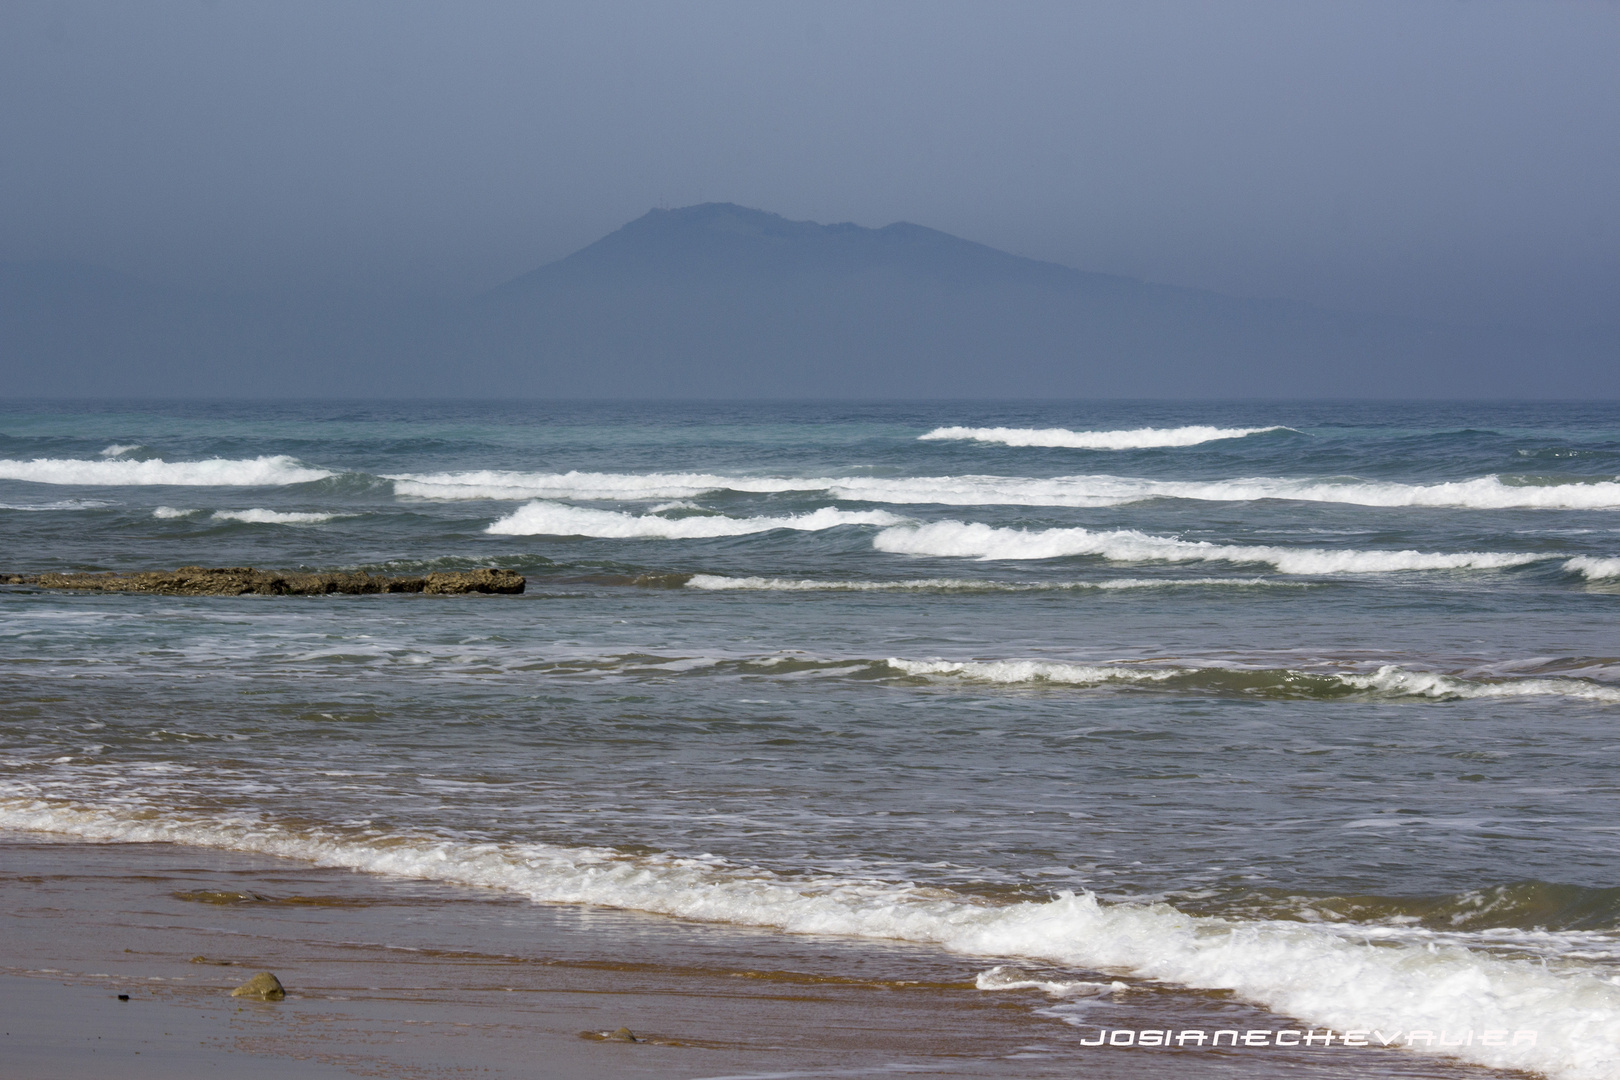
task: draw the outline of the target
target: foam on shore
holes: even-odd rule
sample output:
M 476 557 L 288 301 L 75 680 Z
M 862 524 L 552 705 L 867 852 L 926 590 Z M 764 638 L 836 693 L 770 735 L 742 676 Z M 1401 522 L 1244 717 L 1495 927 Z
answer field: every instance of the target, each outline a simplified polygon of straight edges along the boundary
M 0 799 L 0 826 L 108 842 L 161 842 L 260 853 L 367 872 L 501 889 L 539 902 L 604 905 L 714 922 L 930 944 L 969 956 L 1022 957 L 1199 989 L 1225 991 L 1312 1025 L 1344 1030 L 1537 1031 L 1535 1043 L 1451 1046 L 1444 1051 L 1484 1066 L 1533 1070 L 1558 1080 L 1608 1080 L 1620 1067 L 1620 990 L 1601 969 L 1553 971 L 1531 962 L 1499 958 L 1416 929 L 1191 916 L 1163 904 L 1105 904 L 1091 893 L 1061 893 L 1049 900 L 999 904 L 949 891 L 869 879 L 787 876 L 710 856 L 630 855 L 610 849 L 461 841 L 405 834 L 353 833 L 252 818 L 106 808 L 14 795 Z

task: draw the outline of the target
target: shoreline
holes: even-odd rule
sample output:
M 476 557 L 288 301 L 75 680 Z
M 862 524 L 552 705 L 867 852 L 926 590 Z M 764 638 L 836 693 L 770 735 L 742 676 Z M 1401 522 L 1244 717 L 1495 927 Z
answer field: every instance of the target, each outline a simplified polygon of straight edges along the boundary
M 1223 996 L 1141 984 L 1113 1000 L 1057 1000 L 1037 989 L 980 991 L 974 978 L 996 962 L 903 943 L 795 935 L 593 907 L 537 904 L 496 891 L 386 878 L 274 858 L 160 844 L 108 844 L 0 833 L 0 917 L 8 946 L 0 974 L 0 1007 L 13 1017 L 4 1054 L 31 1080 L 86 1075 L 113 1062 L 135 1080 L 219 1061 L 248 1078 L 297 1060 L 307 1076 L 431 1076 L 474 1068 L 493 1076 L 532 1076 L 538 1059 L 550 1074 L 574 1077 L 909 1076 L 1068 1078 L 1202 1077 L 1212 1075 L 1459 1080 L 1528 1076 L 1389 1050 L 1163 1049 L 1084 1046 L 1096 1034 L 1075 1024 L 1092 1009 L 1103 1026 L 1277 1028 L 1292 1022 Z M 275 972 L 288 988 L 285 1002 L 246 1002 L 228 993 L 260 969 Z M 635 1045 L 602 1037 L 622 1026 L 637 1034 Z

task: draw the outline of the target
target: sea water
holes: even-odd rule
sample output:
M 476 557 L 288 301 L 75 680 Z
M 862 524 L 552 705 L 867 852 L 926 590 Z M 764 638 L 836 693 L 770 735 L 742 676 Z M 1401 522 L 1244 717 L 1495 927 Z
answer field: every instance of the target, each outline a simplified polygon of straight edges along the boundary
M 905 940 L 983 959 L 982 990 L 1042 987 L 1058 1002 L 1145 984 L 1233 994 L 1313 1029 L 1567 1079 L 1620 1074 L 1620 407 L 1607 405 L 1255 404 L 156 404 L 10 404 L 0 411 L 0 573 L 219 566 L 408 573 L 496 565 L 528 577 L 522 597 L 157 597 L 0 589 L 0 828 L 108 841 L 158 841 L 289 857 L 374 873 L 494 888 L 547 903 L 603 905 L 799 933 Z M 1110 1031 L 1106 1000 L 1074 1013 L 1077 1040 Z M 1023 976 L 1017 960 L 1123 982 Z

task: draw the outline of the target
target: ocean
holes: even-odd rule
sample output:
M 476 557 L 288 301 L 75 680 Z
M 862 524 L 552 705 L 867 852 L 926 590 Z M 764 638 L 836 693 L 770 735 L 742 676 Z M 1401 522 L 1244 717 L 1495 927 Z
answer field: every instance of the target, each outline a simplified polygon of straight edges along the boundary
M 161 597 L 0 589 L 0 831 L 32 841 L 161 844 L 357 871 L 359 885 L 411 881 L 490 891 L 548 910 L 616 910 L 775 940 L 836 942 L 827 962 L 882 967 L 896 942 L 947 967 L 982 998 L 1017 1005 L 1034 1048 L 1000 1075 L 1085 1060 L 1139 1075 L 1171 1057 L 1280 1076 L 1303 1033 L 1331 1033 L 1336 1074 L 1485 1075 L 1495 1067 L 1572 1080 L 1620 1076 L 1620 407 L 1607 404 L 1265 403 L 11 403 L 0 406 L 0 572 L 170 569 L 182 565 L 403 573 L 502 566 L 528 578 L 522 596 Z M 1251 1018 L 1220 1047 L 1203 1012 L 1228 1002 Z

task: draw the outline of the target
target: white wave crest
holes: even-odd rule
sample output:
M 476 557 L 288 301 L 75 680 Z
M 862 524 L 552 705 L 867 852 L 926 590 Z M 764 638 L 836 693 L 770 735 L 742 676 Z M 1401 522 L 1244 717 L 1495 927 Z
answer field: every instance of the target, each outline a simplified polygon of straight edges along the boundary
M 305 512 L 288 512 L 257 508 L 240 511 L 218 511 L 211 515 L 212 519 L 255 524 L 279 524 L 294 525 L 323 524 L 342 517 L 355 516 L 331 513 Z M 171 516 L 183 516 L 177 513 Z
M 1188 669 L 1168 668 L 1140 668 L 1106 665 L 1087 665 L 1040 661 L 919 661 L 891 658 L 886 661 L 889 667 L 911 676 L 948 675 L 965 677 L 971 680 L 1002 684 L 1049 683 L 1083 686 L 1099 686 L 1112 682 L 1147 683 L 1163 681 L 1185 673 Z
M 939 557 L 971 557 L 983 560 L 1029 560 L 1090 555 L 1118 562 L 1203 562 L 1266 563 L 1287 574 L 1375 573 L 1416 570 L 1457 569 L 1495 569 L 1523 565 L 1548 558 L 1538 554 L 1474 552 L 1428 553 L 1411 550 L 1340 550 L 1317 548 L 1289 548 L 1261 545 L 1224 545 L 1152 535 L 1135 530 L 1093 531 L 1078 527 L 1030 530 L 945 520 L 923 525 L 904 525 L 885 529 L 874 538 L 874 548 L 884 552 Z
M 488 526 L 485 532 L 504 535 L 535 535 L 580 536 L 621 539 L 688 539 L 739 536 L 781 529 L 818 531 L 845 525 L 891 526 L 906 520 L 883 511 L 847 511 L 825 508 L 801 515 L 748 518 L 701 516 L 673 518 L 567 506 L 554 503 L 532 502 Z
M 180 519 L 192 516 L 202 512 L 200 509 L 188 509 L 165 506 L 158 506 L 153 511 L 152 517 L 160 519 Z
M 51 511 L 72 511 L 94 509 L 104 507 L 110 504 L 100 501 L 71 499 L 37 504 L 20 504 L 0 503 L 0 510 L 8 510 L 28 512 Z
M 1366 674 L 1273 669 L 1270 673 L 1277 688 L 1295 689 L 1310 682 L 1339 686 L 1343 691 L 1390 699 L 1462 700 L 1554 697 L 1612 705 L 1620 704 L 1620 687 L 1571 678 L 1524 678 L 1483 681 L 1386 665 Z M 1267 673 L 1251 668 L 1207 667 L 1149 667 L 1118 664 L 1082 664 L 1051 661 L 1007 660 L 978 661 L 912 660 L 888 658 L 888 667 L 912 677 L 948 677 L 1000 685 L 1050 685 L 1097 687 L 1118 684 L 1149 685 L 1175 679 L 1201 680 L 1205 687 L 1225 676 L 1245 677 L 1245 690 L 1256 689 L 1256 678 Z
M 1560 509 L 1593 510 L 1620 509 L 1620 483 L 1610 481 L 1550 483 L 1511 483 L 1494 474 L 1460 481 L 1425 484 L 1362 481 L 1355 479 L 1299 479 L 1261 478 L 1198 482 L 1121 480 L 1116 482 L 1139 489 L 1138 498 L 1176 498 L 1209 501 L 1247 501 L 1271 499 L 1395 508 L 1416 507 L 1475 509 Z M 1070 480 L 1111 481 L 1115 478 L 1075 478 Z M 1089 490 L 1101 494 L 1107 486 L 1092 486 Z
M 1295 429 L 1278 426 L 1251 428 L 1220 428 L 1209 426 L 1185 426 L 1165 429 L 1146 428 L 1126 430 L 1078 431 L 1061 428 L 1010 428 L 940 427 L 919 436 L 919 441 L 936 440 L 968 440 L 1018 447 L 1033 447 L 1114 450 L 1192 446 L 1212 441 L 1240 438 L 1254 434 Z
M 112 444 L 100 451 L 100 456 L 106 458 L 111 458 L 118 457 L 131 452 L 142 448 L 140 444 Z
M 0 460 L 0 479 L 62 485 L 97 486 L 280 486 L 315 481 L 335 475 L 332 471 L 306 466 L 289 456 L 279 455 L 245 459 L 211 459 L 187 462 L 64 459 Z
M 1572 573 L 1580 573 L 1589 580 L 1599 580 L 1620 578 L 1620 558 L 1604 558 L 1584 556 L 1579 556 L 1564 562 L 1564 569 Z
M 715 922 L 770 927 L 789 932 L 904 940 L 974 956 L 1027 958 L 1202 989 L 1223 990 L 1309 1024 L 1343 1030 L 1538 1030 L 1536 1044 L 1448 1046 L 1447 1052 L 1487 1066 L 1530 1070 L 1563 1080 L 1606 1080 L 1620 1070 L 1620 988 L 1592 971 L 1554 972 L 1522 960 L 1502 959 L 1396 928 L 1189 916 L 1167 905 L 1105 904 L 1089 893 L 1008 904 L 873 880 L 780 878 L 771 872 L 710 857 L 630 856 L 609 850 L 536 844 L 467 843 L 409 835 L 355 838 L 320 829 L 296 830 L 260 820 L 126 812 L 26 798 L 0 799 L 0 826 L 110 842 L 163 842 L 266 854 L 373 873 L 496 888 L 540 902 L 603 905 Z
M 570 471 L 566 473 L 533 473 L 503 470 L 476 470 L 427 474 L 388 474 L 383 477 L 393 482 L 396 495 L 427 499 L 519 500 L 538 499 L 629 500 L 683 500 L 715 490 L 773 492 L 796 489 L 787 485 L 795 483 L 803 490 L 821 490 L 817 481 L 792 481 L 781 478 L 744 478 L 696 473 L 619 474 Z
M 1115 590 L 1151 588 L 1225 586 L 1297 586 L 1302 583 L 1283 582 L 1262 578 L 1113 579 L 1099 581 L 1045 582 L 1002 582 L 980 579 L 932 578 L 873 581 L 862 580 L 848 581 L 751 577 L 727 577 L 718 575 L 696 574 L 684 584 L 686 588 L 715 591 L 739 590 L 756 591 L 969 591 L 1010 592 L 1087 590 Z
M 512 500 L 545 499 L 602 500 L 683 500 L 718 491 L 765 494 L 789 492 L 821 493 L 840 500 L 897 504 L 1054 506 L 1079 508 L 1111 506 L 1162 498 L 1222 502 L 1272 499 L 1396 508 L 1423 507 L 1474 509 L 1620 509 L 1620 482 L 1514 483 L 1495 475 L 1433 484 L 1374 482 L 1351 478 L 1244 478 L 1204 481 L 1166 481 L 1099 474 L 1036 478 L 983 475 L 904 477 L 770 477 L 688 473 L 615 474 L 609 473 L 531 473 L 483 470 L 472 472 L 390 475 L 397 496 L 440 500 Z
M 560 474 L 485 471 L 385 477 L 393 482 L 396 496 L 439 500 L 687 500 L 709 493 L 726 491 L 753 494 L 816 493 L 841 500 L 898 504 L 1108 506 L 1140 496 L 1072 490 L 1062 481 L 986 476 L 891 478 L 855 477 L 753 477 L 692 473 L 619 474 L 573 472 Z
M 1610 704 L 1620 704 L 1620 688 L 1600 685 L 1579 679 L 1559 678 L 1525 678 L 1487 682 L 1468 680 L 1431 672 L 1412 671 L 1393 666 L 1386 666 L 1369 675 L 1338 675 L 1348 685 L 1388 695 L 1458 700 L 1552 696 Z

